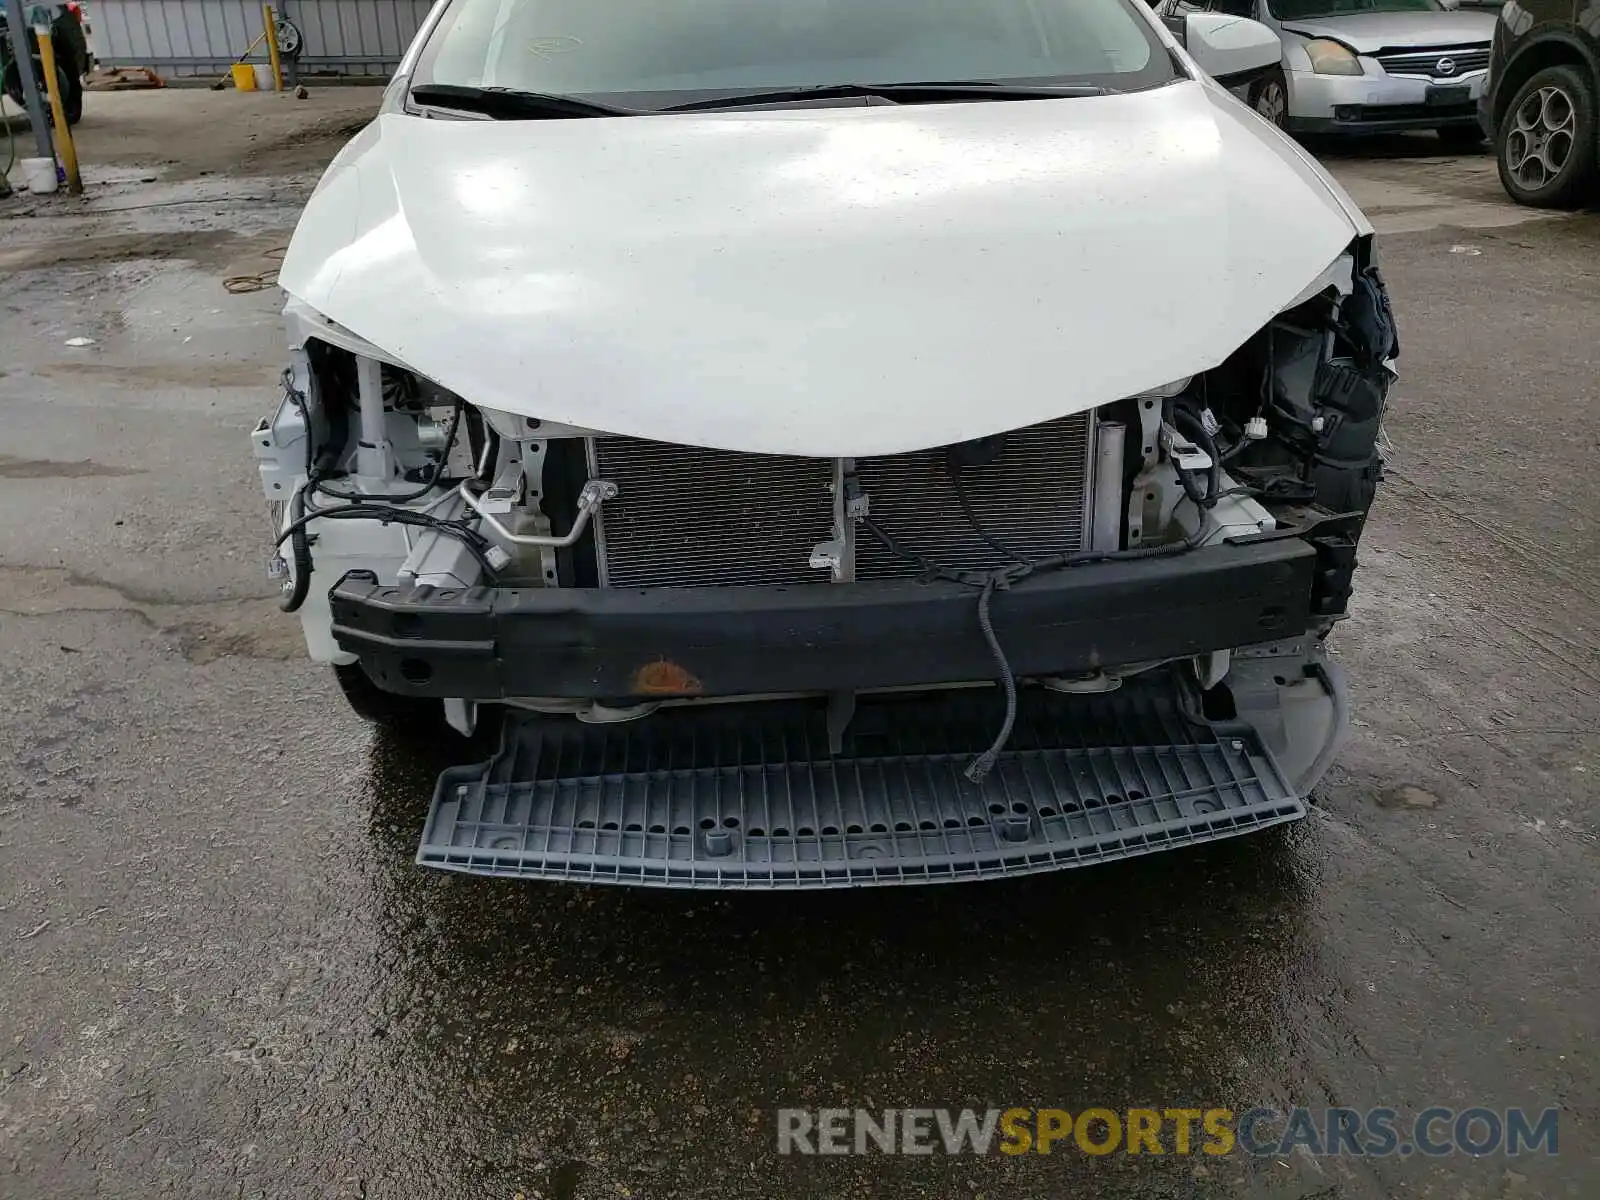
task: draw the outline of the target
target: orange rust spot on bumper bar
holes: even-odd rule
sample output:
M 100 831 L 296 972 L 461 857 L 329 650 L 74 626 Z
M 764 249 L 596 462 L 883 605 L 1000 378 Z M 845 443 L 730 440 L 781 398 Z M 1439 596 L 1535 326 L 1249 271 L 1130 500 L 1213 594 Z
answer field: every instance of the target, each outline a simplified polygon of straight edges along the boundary
M 700 680 L 682 666 L 664 659 L 643 665 L 634 675 L 632 681 L 632 692 L 637 695 L 666 696 L 697 695 L 703 692 L 704 688 Z

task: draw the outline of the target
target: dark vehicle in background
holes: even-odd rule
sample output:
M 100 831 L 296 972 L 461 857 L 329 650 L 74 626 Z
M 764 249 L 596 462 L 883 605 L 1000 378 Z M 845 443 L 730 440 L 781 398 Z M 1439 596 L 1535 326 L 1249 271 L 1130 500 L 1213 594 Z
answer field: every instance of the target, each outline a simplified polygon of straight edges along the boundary
M 83 108 L 83 76 L 89 71 L 91 64 L 82 9 L 76 2 L 56 5 L 52 16 L 51 39 L 56 59 L 58 82 L 68 123 L 74 125 L 81 119 Z M 20 58 L 4 7 L 0 8 L 0 89 L 17 107 L 26 107 L 19 64 Z M 30 28 L 26 34 L 27 51 L 42 95 L 44 91 L 44 74 L 35 33 Z
M 1600 0 L 1514 0 L 1502 8 L 1492 47 L 1489 85 L 1479 106 L 1482 128 L 1493 141 L 1503 186 L 1515 201 L 1529 206 L 1571 208 L 1591 200 L 1600 188 L 1600 172 L 1597 168 L 1597 139 L 1600 135 L 1597 107 L 1600 102 Z

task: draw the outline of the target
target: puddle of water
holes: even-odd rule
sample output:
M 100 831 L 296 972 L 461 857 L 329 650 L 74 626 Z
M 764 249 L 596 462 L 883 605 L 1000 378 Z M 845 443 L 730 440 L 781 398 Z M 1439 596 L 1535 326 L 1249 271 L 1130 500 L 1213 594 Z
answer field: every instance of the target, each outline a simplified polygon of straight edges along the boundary
M 551 1173 L 551 1193 L 553 1200 L 572 1200 L 585 1173 L 585 1164 L 575 1160 L 568 1160 L 557 1165 Z
M 281 305 L 281 294 L 274 288 L 247 295 L 230 295 L 223 287 L 223 278 L 237 270 L 231 258 L 227 264 L 202 267 L 184 263 L 122 264 L 131 277 L 124 283 L 114 269 L 112 289 L 127 336 L 153 349 L 158 342 L 160 356 L 224 371 L 227 383 L 239 384 L 241 375 L 269 384 L 274 372 L 261 373 L 263 319 L 271 321 Z
M 27 459 L 0 454 L 0 479 L 35 479 L 112 477 L 141 473 L 135 470 L 109 466 L 87 460 L 73 462 L 37 459 Z

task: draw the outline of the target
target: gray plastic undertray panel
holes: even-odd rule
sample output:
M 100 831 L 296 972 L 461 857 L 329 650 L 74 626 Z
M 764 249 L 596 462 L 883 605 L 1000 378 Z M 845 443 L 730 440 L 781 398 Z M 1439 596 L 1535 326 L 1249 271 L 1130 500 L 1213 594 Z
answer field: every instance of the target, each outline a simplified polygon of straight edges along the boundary
M 1206 725 L 1185 717 L 1173 680 L 1163 675 L 1107 696 L 1078 697 L 1024 688 L 1015 731 L 995 770 L 977 786 L 962 771 L 992 741 L 1003 711 L 998 688 L 950 691 L 919 697 L 861 697 L 838 756 L 829 756 L 824 702 L 784 701 L 666 709 L 636 722 L 606 727 L 513 712 L 506 718 L 500 750 L 490 762 L 449 768 L 439 780 L 418 856 L 421 864 L 471 874 L 679 888 L 790 889 L 926 883 L 1004 877 L 1096 864 L 1257 831 L 1305 816 L 1304 806 L 1252 729 L 1242 724 Z

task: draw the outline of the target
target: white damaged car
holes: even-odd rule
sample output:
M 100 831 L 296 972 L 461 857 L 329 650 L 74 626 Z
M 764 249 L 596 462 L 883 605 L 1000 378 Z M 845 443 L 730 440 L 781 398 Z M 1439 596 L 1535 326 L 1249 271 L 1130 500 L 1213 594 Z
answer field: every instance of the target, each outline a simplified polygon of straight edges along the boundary
M 1255 22 L 1198 13 L 1176 35 L 1135 0 L 439 0 L 390 85 L 381 115 L 334 160 L 304 212 L 281 272 L 290 344 L 282 402 L 251 435 L 275 529 L 283 602 L 359 712 L 447 738 L 494 726 L 498 751 L 442 775 L 418 861 L 470 873 L 678 887 L 796 888 L 980 879 L 1102 862 L 1292 822 L 1334 755 L 1348 720 L 1345 682 L 1324 641 L 1347 612 L 1358 539 L 1381 473 L 1377 445 L 1398 342 L 1368 223 L 1322 169 L 1226 90 L 1279 61 L 1277 38 Z

